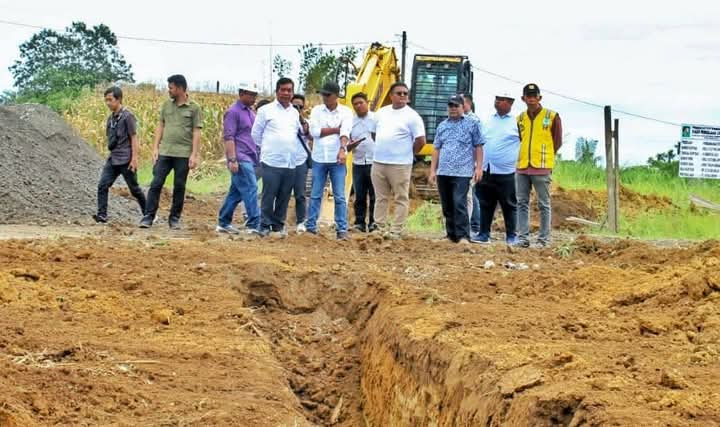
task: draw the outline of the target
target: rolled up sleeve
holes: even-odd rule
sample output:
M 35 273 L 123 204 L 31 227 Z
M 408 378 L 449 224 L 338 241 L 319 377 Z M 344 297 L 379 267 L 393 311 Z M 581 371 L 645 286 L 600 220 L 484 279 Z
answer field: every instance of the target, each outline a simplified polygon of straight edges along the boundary
M 311 136 L 317 141 L 320 137 L 322 128 L 322 124 L 321 124 L 323 120 L 322 113 L 317 107 L 314 107 L 311 112 L 309 123 L 309 131 Z
M 237 116 L 233 110 L 229 110 L 225 112 L 223 120 L 223 130 L 224 140 L 229 141 L 234 140 L 237 130 Z

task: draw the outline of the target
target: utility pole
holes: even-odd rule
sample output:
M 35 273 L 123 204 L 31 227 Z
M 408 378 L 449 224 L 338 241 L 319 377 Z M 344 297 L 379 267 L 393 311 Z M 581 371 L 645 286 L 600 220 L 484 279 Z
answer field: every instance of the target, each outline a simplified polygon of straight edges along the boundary
M 407 35 L 406 31 L 402 31 L 401 57 L 401 72 L 400 81 L 405 81 L 406 71 L 406 65 L 407 43 Z

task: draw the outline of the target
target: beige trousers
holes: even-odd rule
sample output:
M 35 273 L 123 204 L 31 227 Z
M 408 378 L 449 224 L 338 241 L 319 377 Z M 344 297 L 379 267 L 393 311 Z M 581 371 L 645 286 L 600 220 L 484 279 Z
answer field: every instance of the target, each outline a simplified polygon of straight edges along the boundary
M 375 209 L 375 221 L 381 229 L 387 229 L 388 225 L 389 207 L 390 198 L 392 197 L 394 201 L 394 210 L 395 216 L 390 231 L 397 233 L 402 233 L 409 210 L 409 191 L 412 169 L 412 165 L 399 165 L 374 162 L 371 171 L 371 177 L 376 196 Z

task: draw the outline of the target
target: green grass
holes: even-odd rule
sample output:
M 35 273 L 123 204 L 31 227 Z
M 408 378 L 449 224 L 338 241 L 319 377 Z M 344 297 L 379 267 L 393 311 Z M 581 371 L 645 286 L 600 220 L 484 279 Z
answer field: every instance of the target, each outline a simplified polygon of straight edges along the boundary
M 426 201 L 413 212 L 408 218 L 406 222 L 407 231 L 419 233 L 440 232 L 444 230 L 444 225 L 442 221 L 442 214 L 440 205 L 434 202 Z
M 720 238 L 720 214 L 701 208 L 692 208 L 689 197 L 691 193 L 720 205 L 720 180 L 705 180 L 680 178 L 671 174 L 647 167 L 629 167 L 621 171 L 621 181 L 623 186 L 640 194 L 666 197 L 672 201 L 673 207 L 662 210 L 641 211 L 621 207 L 620 230 L 619 235 L 647 239 L 677 239 L 700 240 Z M 565 161 L 558 164 L 553 174 L 553 179 L 556 184 L 568 190 L 605 190 L 605 170 L 596 167 Z M 442 231 L 441 211 L 438 204 L 427 202 L 422 205 L 408 218 L 407 225 L 410 231 L 421 232 Z M 605 234 L 611 234 L 606 230 L 595 229 L 590 231 Z
M 230 176 L 228 172 L 223 168 L 201 170 L 199 173 L 192 172 L 187 181 L 187 188 L 191 193 L 198 194 L 209 194 L 226 192 L 229 186 Z M 138 179 L 141 185 L 148 186 L 152 180 L 152 165 L 146 164 L 139 168 L 138 175 Z M 172 171 L 168 176 L 165 183 L 165 187 L 171 188 L 174 175 Z

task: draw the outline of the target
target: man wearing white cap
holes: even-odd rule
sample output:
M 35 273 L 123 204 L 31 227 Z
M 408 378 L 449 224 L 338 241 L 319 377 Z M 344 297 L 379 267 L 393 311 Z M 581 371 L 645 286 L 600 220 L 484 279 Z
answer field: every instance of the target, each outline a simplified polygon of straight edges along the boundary
M 231 185 L 219 213 L 216 231 L 220 233 L 236 234 L 240 233 L 232 224 L 233 215 L 238 204 L 242 202 L 245 206 L 247 217 L 246 226 L 250 232 L 257 232 L 260 224 L 260 213 L 257 196 L 257 184 L 255 169 L 259 162 L 259 150 L 252 138 L 251 132 L 255 119 L 255 114 L 252 108 L 255 102 L 258 91 L 257 85 L 251 84 L 240 84 L 238 99 L 225 113 L 223 123 L 226 163 L 231 175 Z
M 495 97 L 494 105 L 496 112 L 487 120 L 483 129 L 485 138 L 482 179 L 476 184 L 475 192 L 479 201 L 480 213 L 480 232 L 471 238 L 472 243 L 489 243 L 491 227 L 495 211 L 498 203 L 501 207 L 505 224 L 506 234 L 506 242 L 510 245 L 515 245 L 517 241 L 516 233 L 517 211 L 517 206 L 515 180 L 515 172 L 520 144 L 518 128 L 515 118 L 510 114 L 514 98 L 507 94 L 500 94 Z

